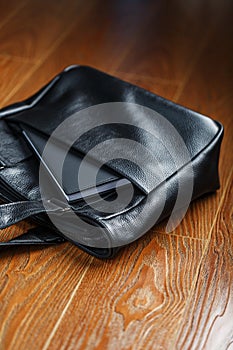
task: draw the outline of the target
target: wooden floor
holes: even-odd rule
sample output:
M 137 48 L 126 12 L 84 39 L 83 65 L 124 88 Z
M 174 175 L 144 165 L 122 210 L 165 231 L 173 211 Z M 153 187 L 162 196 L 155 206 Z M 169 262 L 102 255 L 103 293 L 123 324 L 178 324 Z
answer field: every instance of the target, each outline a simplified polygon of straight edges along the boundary
M 205 349 L 212 350 L 233 349 L 233 232 L 232 227 L 233 101 L 233 2 L 229 0 L 150 1 L 130 0 L 100 1 L 64 0 L 0 0 L 0 107 L 25 98 L 39 88 L 70 63 L 90 65 L 148 89 L 158 94 L 217 119 L 225 125 L 225 135 L 221 151 L 220 168 L 221 188 L 217 193 L 198 200 L 193 203 L 181 225 L 171 235 L 165 232 L 165 223 L 155 227 L 145 236 L 120 252 L 113 260 L 100 261 L 87 255 L 69 243 L 45 248 L 25 247 L 10 249 L 0 251 L 0 349 L 24 350 L 31 349 L 114 349 Z M 2 239 L 23 232 L 31 224 L 25 222 L 1 232 Z

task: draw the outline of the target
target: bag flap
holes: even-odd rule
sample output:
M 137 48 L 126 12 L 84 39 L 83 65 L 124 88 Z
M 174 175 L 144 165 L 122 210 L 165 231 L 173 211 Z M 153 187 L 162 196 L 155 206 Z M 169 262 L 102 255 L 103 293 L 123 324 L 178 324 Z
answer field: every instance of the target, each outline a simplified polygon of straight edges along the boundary
M 194 112 L 136 86 L 123 81 L 91 68 L 83 66 L 72 66 L 60 74 L 39 92 L 26 101 L 5 108 L 0 111 L 0 118 L 7 117 L 8 121 L 24 123 L 50 136 L 64 121 L 68 120 L 72 130 L 73 122 L 75 121 L 74 133 L 67 139 L 67 132 L 61 129 L 57 135 L 65 142 L 72 142 L 74 148 L 85 155 L 87 154 L 102 163 L 106 162 L 109 167 L 130 180 L 146 194 L 150 192 L 180 169 L 196 156 L 211 143 L 221 129 L 221 125 L 207 117 Z M 76 140 L 73 144 L 73 136 L 76 136 Z M 77 130 L 80 137 L 77 140 Z M 69 119 L 75 116 L 75 119 Z

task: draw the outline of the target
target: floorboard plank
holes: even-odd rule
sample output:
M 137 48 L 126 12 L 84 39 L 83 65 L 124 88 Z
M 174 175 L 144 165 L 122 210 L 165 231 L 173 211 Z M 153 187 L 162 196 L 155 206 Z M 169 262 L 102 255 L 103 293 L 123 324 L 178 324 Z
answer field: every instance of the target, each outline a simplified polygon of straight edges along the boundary
M 233 155 L 231 151 L 233 147 L 233 141 L 232 137 L 233 123 L 231 112 L 233 93 L 232 79 L 233 75 L 232 64 L 233 55 L 232 34 L 229 17 L 225 17 L 221 27 L 220 26 L 197 64 L 193 73 L 180 97 L 179 101 L 190 105 L 199 104 L 199 109 L 205 113 L 209 114 L 224 124 L 225 131 L 219 167 L 220 171 L 221 189 L 218 195 L 218 208 L 210 223 L 208 248 L 201 264 L 197 271 L 197 277 L 193 283 L 192 292 L 186 306 L 177 340 L 176 347 L 180 349 L 207 349 L 216 350 L 227 349 L 231 346 L 233 339 L 232 307 L 233 303 L 232 275 L 232 237 L 233 233 L 232 220 L 233 197 L 232 188 Z M 217 62 L 222 62 L 217 70 Z M 199 99 L 201 94 L 204 99 Z M 213 206 L 208 209 L 213 211 Z M 202 215 L 206 217 L 206 211 Z
M 177 348 L 182 349 L 204 349 L 221 350 L 228 349 L 233 342 L 233 272 L 233 227 L 232 223 L 233 213 L 233 170 L 229 177 L 225 195 L 217 216 L 216 220 L 213 224 L 213 230 L 211 233 L 211 238 L 206 255 L 198 272 L 198 278 L 190 295 L 189 301 L 187 302 L 185 311 L 181 325 L 177 341 Z
M 1 320 L 0 335 L 1 349 L 21 349 L 30 348 L 39 349 L 48 337 L 54 324 L 61 314 L 72 295 L 77 285 L 88 268 L 92 260 L 90 256 L 81 252 L 75 247 L 68 244 L 64 244 L 54 247 L 20 247 L 11 249 L 7 249 L 1 253 L 1 280 L 0 284 L 1 298 Z

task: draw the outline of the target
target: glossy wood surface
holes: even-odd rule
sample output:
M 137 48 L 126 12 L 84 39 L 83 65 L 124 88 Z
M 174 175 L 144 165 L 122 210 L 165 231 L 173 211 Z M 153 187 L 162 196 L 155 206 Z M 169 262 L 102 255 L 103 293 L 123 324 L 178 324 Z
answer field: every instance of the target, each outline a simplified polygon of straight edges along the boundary
M 148 234 L 124 249 L 113 260 L 101 261 L 87 255 L 69 243 L 44 248 L 24 247 L 0 250 L 0 349 L 12 350 L 55 349 L 154 349 L 197 349 L 218 350 L 233 349 L 233 231 L 232 227 L 233 125 L 232 111 L 233 91 L 233 4 L 231 0 L 183 0 L 164 1 L 120 0 L 112 1 L 36 0 L 30 1 L 0 0 L 0 107 L 29 96 L 65 67 L 71 64 L 83 64 L 95 67 L 198 111 L 222 122 L 225 128 L 219 167 L 222 188 L 216 193 L 203 197 L 192 203 L 185 218 L 172 234 L 165 233 L 165 223 L 155 226 Z M 30 223 L 24 222 L 0 232 L 2 240 L 24 232 Z

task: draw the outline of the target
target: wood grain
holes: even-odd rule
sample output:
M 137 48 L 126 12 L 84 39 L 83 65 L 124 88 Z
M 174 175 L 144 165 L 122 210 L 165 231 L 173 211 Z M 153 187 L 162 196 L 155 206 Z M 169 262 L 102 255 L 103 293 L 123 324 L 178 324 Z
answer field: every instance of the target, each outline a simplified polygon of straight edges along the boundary
M 21 87 L 7 98 L 4 103 L 14 102 L 32 94 L 55 75 L 69 65 L 78 64 L 90 65 L 103 70 L 111 74 L 115 73 L 114 67 L 119 66 L 122 60 L 132 47 L 135 41 L 132 41 L 132 32 L 135 36 L 140 30 L 138 24 L 138 20 L 143 12 L 147 19 L 146 11 L 150 14 L 155 7 L 154 3 L 150 2 L 146 7 L 142 5 L 134 10 L 129 7 L 124 8 L 122 4 L 118 10 L 115 2 L 116 11 L 112 6 L 99 2 L 94 2 L 85 10 L 83 14 L 77 17 L 74 27 L 67 35 L 65 39 L 54 48 L 47 57 L 38 64 L 38 68 Z M 166 81 L 166 85 L 158 81 L 158 86 L 165 86 L 166 90 L 174 95 L 177 85 Z M 143 87 L 151 86 L 141 79 Z M 139 77 L 131 80 L 135 83 L 139 82 Z M 124 15 L 120 17 L 120 12 L 121 6 L 123 11 Z M 146 25 L 146 22 L 141 24 Z
M 233 72 L 233 47 L 232 4 L 231 0 L 183 2 L 179 0 L 165 1 L 119 1 L 103 2 L 95 0 L 86 3 L 72 0 L 20 2 L 10 1 L 0 1 L 0 105 L 27 98 L 66 66 L 74 63 L 90 65 L 129 81 L 221 121 L 226 127 L 219 166 L 221 187 L 217 193 L 203 197 L 192 203 L 183 222 L 172 234 L 165 234 L 165 222 L 152 228 L 148 234 L 124 249 L 112 260 L 100 261 L 85 254 L 69 243 L 48 247 L 22 247 L 0 251 L 0 349 L 7 349 L 136 349 L 193 349 L 221 350 L 230 349 L 233 343 L 233 272 L 232 185 L 233 143 L 232 126 Z M 2 240 L 21 233 L 31 224 L 24 222 L 1 232 Z
M 11 20 L 6 23 L 1 29 L 0 36 L 0 48 L 1 52 L 33 61 L 39 60 L 44 56 L 46 52 L 54 42 L 61 35 L 63 30 L 67 30 L 67 25 L 69 28 L 71 20 L 74 20 L 81 7 L 81 2 L 77 1 L 71 2 L 69 7 L 66 7 L 66 1 L 42 1 L 34 0 L 32 6 L 31 2 L 27 2 L 20 10 L 20 14 L 16 13 Z
M 192 278 L 195 273 L 194 264 L 192 269 L 187 263 L 188 257 L 195 262 L 199 260 L 201 256 L 204 242 L 200 240 L 181 239 L 175 236 L 159 235 L 150 238 L 150 243 L 135 244 L 116 260 L 112 266 L 107 265 L 97 272 L 94 262 L 84 279 L 82 283 L 85 293 L 80 289 L 75 296 L 69 309 L 64 316 L 51 340 L 50 346 L 53 348 L 56 344 L 62 345 L 61 333 L 64 331 L 72 334 L 72 338 L 68 336 L 64 344 L 66 348 L 71 348 L 71 341 L 81 348 L 112 349 L 149 348 L 153 348 L 155 338 L 157 346 L 161 345 L 165 341 L 168 349 L 172 343 L 172 331 L 176 326 L 172 320 L 180 316 L 184 307 L 185 301 L 192 283 Z M 68 319 L 73 310 L 82 309 L 76 316 L 81 318 L 71 325 Z M 153 337 L 147 336 L 153 328 L 161 336 Z M 113 265 L 117 267 L 117 272 L 112 277 L 112 269 Z M 91 318 L 92 328 L 86 326 Z M 92 280 L 92 288 L 86 289 Z M 89 308 L 90 303 L 93 307 Z M 81 298 L 83 302 L 79 303 Z
M 0 105 L 3 106 L 1 102 L 2 100 L 7 99 L 7 96 L 9 96 L 16 85 L 19 86 L 19 82 L 24 80 L 25 75 L 33 69 L 34 69 L 35 65 L 34 63 L 26 62 L 21 62 L 20 60 L 10 57 L 12 56 L 1 55 L 0 53 L 0 69 L 1 75 L 0 86 Z
M 218 212 L 218 214 L 212 226 L 211 239 L 199 271 L 199 277 L 196 284 L 193 287 L 184 315 L 185 322 L 182 321 L 177 342 L 177 347 L 184 349 L 194 348 L 221 349 L 227 349 L 233 342 L 233 258 L 233 185 L 233 172 L 231 172 L 225 191 L 225 195 Z
M 0 1 L 0 28 L 6 23 L 11 20 L 12 17 L 25 5 L 28 0 L 23 0 L 19 2 L 20 1 L 14 0 L 10 0 L 6 1 Z

